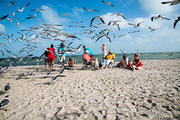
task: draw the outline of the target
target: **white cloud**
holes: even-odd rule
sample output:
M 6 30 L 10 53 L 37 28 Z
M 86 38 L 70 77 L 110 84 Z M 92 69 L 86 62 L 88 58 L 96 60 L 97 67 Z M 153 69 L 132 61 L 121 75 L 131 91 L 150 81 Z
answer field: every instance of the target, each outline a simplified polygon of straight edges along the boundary
M 2 24 L 0 24 L 0 32 L 5 32 L 5 30 L 6 30 L 4 25 Z
M 175 12 L 178 8 L 174 6 L 172 6 L 161 4 L 162 1 L 165 1 L 163 0 L 139 0 L 140 4 L 141 4 L 142 8 L 151 14 L 158 14 L 169 15 Z
M 117 17 L 116 15 L 113 15 L 113 13 L 108 13 L 103 15 L 102 16 L 102 17 L 106 24 L 107 24 L 111 21 L 121 21 L 119 22 L 118 22 L 120 26 L 120 28 L 128 28 L 131 26 L 128 26 L 128 22 L 125 20 L 120 16 Z M 115 26 L 111 26 L 113 25 L 109 26 L 111 27 L 118 28 Z
M 56 24 L 60 24 L 65 22 L 68 21 L 68 20 L 59 16 L 57 11 L 52 8 L 49 7 L 45 5 L 42 5 L 41 8 L 45 10 L 43 11 L 41 11 L 42 16 L 46 23 Z
M 78 17 L 80 14 L 84 12 L 85 11 L 80 8 L 76 7 L 75 6 L 72 10 L 72 16 Z
M 151 18 L 151 14 L 150 12 L 148 17 L 144 17 L 130 18 L 126 21 L 125 20 L 120 22 L 119 21 L 121 30 L 119 31 L 113 27 L 115 32 L 116 36 L 120 36 L 118 35 L 123 34 L 130 32 L 129 31 L 137 30 L 141 31 L 139 33 L 131 34 L 127 34 L 126 36 L 119 38 L 113 39 L 112 42 L 113 49 L 124 48 L 124 49 L 130 48 L 129 52 L 132 52 L 138 49 L 144 52 L 155 52 L 160 51 L 164 52 L 169 51 L 178 51 L 180 50 L 178 47 L 180 44 L 180 40 L 177 38 L 179 38 L 180 28 L 178 25 L 175 30 L 173 27 L 174 17 L 169 17 L 172 19 L 170 20 L 161 20 L 161 19 L 153 21 L 152 23 Z M 122 20 L 122 18 L 120 17 L 112 16 L 112 13 L 109 13 L 102 15 L 103 18 L 107 25 L 109 21 L 115 20 Z M 131 26 L 127 24 L 130 23 L 136 24 L 140 22 L 143 22 L 138 29 Z M 149 27 L 154 28 L 156 28 L 156 31 L 152 32 L 150 32 Z M 103 27 L 107 28 L 108 26 L 108 28 L 111 26 L 104 25 Z

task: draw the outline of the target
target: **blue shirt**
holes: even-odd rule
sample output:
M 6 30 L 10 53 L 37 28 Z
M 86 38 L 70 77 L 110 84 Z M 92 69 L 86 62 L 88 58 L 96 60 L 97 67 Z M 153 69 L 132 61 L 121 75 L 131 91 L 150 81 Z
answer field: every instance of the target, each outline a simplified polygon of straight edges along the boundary
M 63 51 L 65 51 L 65 48 L 61 47 L 59 47 L 60 51 L 60 53 Z M 66 53 L 65 53 L 61 56 L 66 56 Z
M 93 55 L 93 53 L 91 49 L 87 48 L 84 49 L 89 51 L 89 55 Z

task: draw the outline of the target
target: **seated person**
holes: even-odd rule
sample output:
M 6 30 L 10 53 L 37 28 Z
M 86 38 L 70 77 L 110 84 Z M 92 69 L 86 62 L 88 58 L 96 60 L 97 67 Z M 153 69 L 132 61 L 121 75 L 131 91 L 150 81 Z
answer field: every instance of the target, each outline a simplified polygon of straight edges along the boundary
M 75 60 L 74 60 L 70 57 L 68 62 L 67 63 L 69 67 L 73 67 L 75 63 Z
M 112 50 L 109 50 L 107 55 L 105 56 L 104 65 L 103 63 L 103 68 L 109 67 L 110 64 L 114 62 L 115 56 L 116 55 L 112 53 Z
M 128 60 L 128 64 L 127 67 L 128 69 L 132 69 L 132 62 L 134 61 Z
M 142 69 L 142 65 L 141 61 L 139 57 L 140 56 L 137 52 L 134 56 L 133 65 L 132 67 L 134 72 L 134 70 L 138 70 Z
M 99 65 L 97 57 L 96 59 L 93 59 L 91 65 L 91 69 L 94 70 L 98 70 L 99 69 Z
M 126 69 L 128 66 L 128 59 L 126 54 L 123 54 L 123 58 L 120 60 L 120 68 L 122 68 Z
M 87 65 L 91 65 L 92 59 L 92 57 L 90 57 L 89 52 L 90 51 L 86 50 L 82 57 L 83 57 L 84 64 Z

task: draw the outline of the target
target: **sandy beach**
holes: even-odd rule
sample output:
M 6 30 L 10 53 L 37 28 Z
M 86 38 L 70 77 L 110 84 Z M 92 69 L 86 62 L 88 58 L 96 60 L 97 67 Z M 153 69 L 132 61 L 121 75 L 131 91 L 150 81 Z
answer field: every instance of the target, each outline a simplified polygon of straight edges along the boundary
M 180 59 L 175 59 L 171 60 L 143 60 L 144 69 L 140 71 L 133 71 L 116 68 L 113 68 L 93 71 L 91 70 L 80 70 L 81 64 L 77 65 L 73 70 L 65 70 L 61 77 L 57 78 L 56 82 L 52 83 L 51 79 L 57 75 L 59 71 L 54 71 L 47 76 L 47 71 L 42 65 L 32 76 L 27 73 L 35 70 L 39 66 L 24 66 L 10 67 L 7 72 L 0 74 L 0 92 L 1 90 L 0 100 L 4 99 L 5 95 L 9 95 L 10 104 L 7 106 L 7 110 L 0 110 L 0 120 L 179 120 L 180 118 Z M 11 88 L 8 92 L 3 94 L 3 88 L 7 83 L 10 83 Z M 62 69 L 56 64 L 55 69 L 58 70 Z

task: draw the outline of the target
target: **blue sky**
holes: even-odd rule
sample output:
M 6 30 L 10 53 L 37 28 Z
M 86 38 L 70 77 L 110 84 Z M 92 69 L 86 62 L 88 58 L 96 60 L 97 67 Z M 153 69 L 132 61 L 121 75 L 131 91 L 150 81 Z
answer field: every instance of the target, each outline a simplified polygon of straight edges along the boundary
M 91 40 L 88 34 L 76 35 L 82 40 L 75 40 L 71 47 L 75 47 L 82 43 L 93 50 L 94 53 L 98 54 L 102 53 L 100 48 L 102 43 L 107 43 L 108 49 L 112 49 L 115 53 L 120 53 L 120 49 L 126 52 L 132 53 L 137 52 L 137 48 L 141 52 L 159 52 L 176 51 L 180 51 L 180 39 L 179 35 L 180 31 L 180 23 L 177 24 L 176 29 L 173 29 L 173 23 L 176 17 L 180 15 L 180 5 L 171 6 L 167 5 L 162 5 L 161 2 L 167 0 L 107 0 L 107 2 L 111 2 L 115 7 L 107 6 L 100 0 L 30 0 L 31 2 L 29 6 L 25 8 L 24 13 L 17 13 L 16 16 L 17 18 L 22 20 L 28 16 L 28 14 L 33 14 L 29 10 L 37 8 L 41 8 L 46 9 L 36 16 L 41 20 L 40 21 L 34 20 L 24 20 L 18 27 L 13 23 L 9 23 L 7 19 L 0 22 L 0 32 L 2 32 L 10 34 L 14 34 L 15 39 L 19 36 L 16 32 L 22 29 L 27 28 L 45 23 L 56 24 L 62 24 L 65 32 L 75 34 L 83 31 L 83 28 L 71 28 L 67 26 L 76 24 L 74 22 L 81 21 L 85 22 L 78 25 L 84 25 L 88 29 L 93 30 L 89 26 L 91 19 L 95 16 L 102 16 L 106 23 L 106 25 L 103 25 L 97 30 L 98 32 L 106 28 L 114 31 L 110 33 L 112 40 L 112 44 L 105 38 L 100 39 L 96 44 L 95 41 L 97 39 Z M 39 47 L 32 53 L 35 55 L 40 55 L 52 43 L 59 46 L 60 42 L 49 40 L 45 40 L 39 38 L 36 40 L 42 43 L 36 45 Z M 0 10 L 0 17 L 6 14 L 11 13 L 18 8 L 11 6 L 9 9 L 7 6 L 7 0 L 0 0 L 1 7 L 3 6 Z M 24 45 L 14 40 L 9 46 L 11 50 L 15 52 L 19 50 Z M 112 20 L 121 20 L 120 25 L 121 30 L 120 31 L 114 26 L 107 26 L 107 23 Z M 164 20 L 157 20 L 153 22 L 149 19 L 153 16 L 156 16 L 160 14 L 167 17 L 171 19 L 170 21 Z M 28 0 L 16 0 L 16 5 L 20 8 L 27 4 Z M 128 23 L 136 23 L 144 21 L 143 22 L 139 29 L 128 25 Z M 127 18 L 124 20 L 120 17 L 111 16 L 114 13 L 121 13 Z M 101 12 L 90 12 L 90 13 L 83 9 L 83 7 L 99 10 Z M 141 31 L 133 34 L 127 34 L 126 36 L 119 38 L 118 36 L 135 30 Z M 157 31 L 151 32 L 147 27 L 157 28 Z M 97 24 L 101 22 L 95 20 L 93 24 Z M 114 33 L 116 36 L 115 40 L 112 35 Z M 62 15 L 67 13 L 67 16 Z M 82 52 L 78 53 L 81 54 Z

